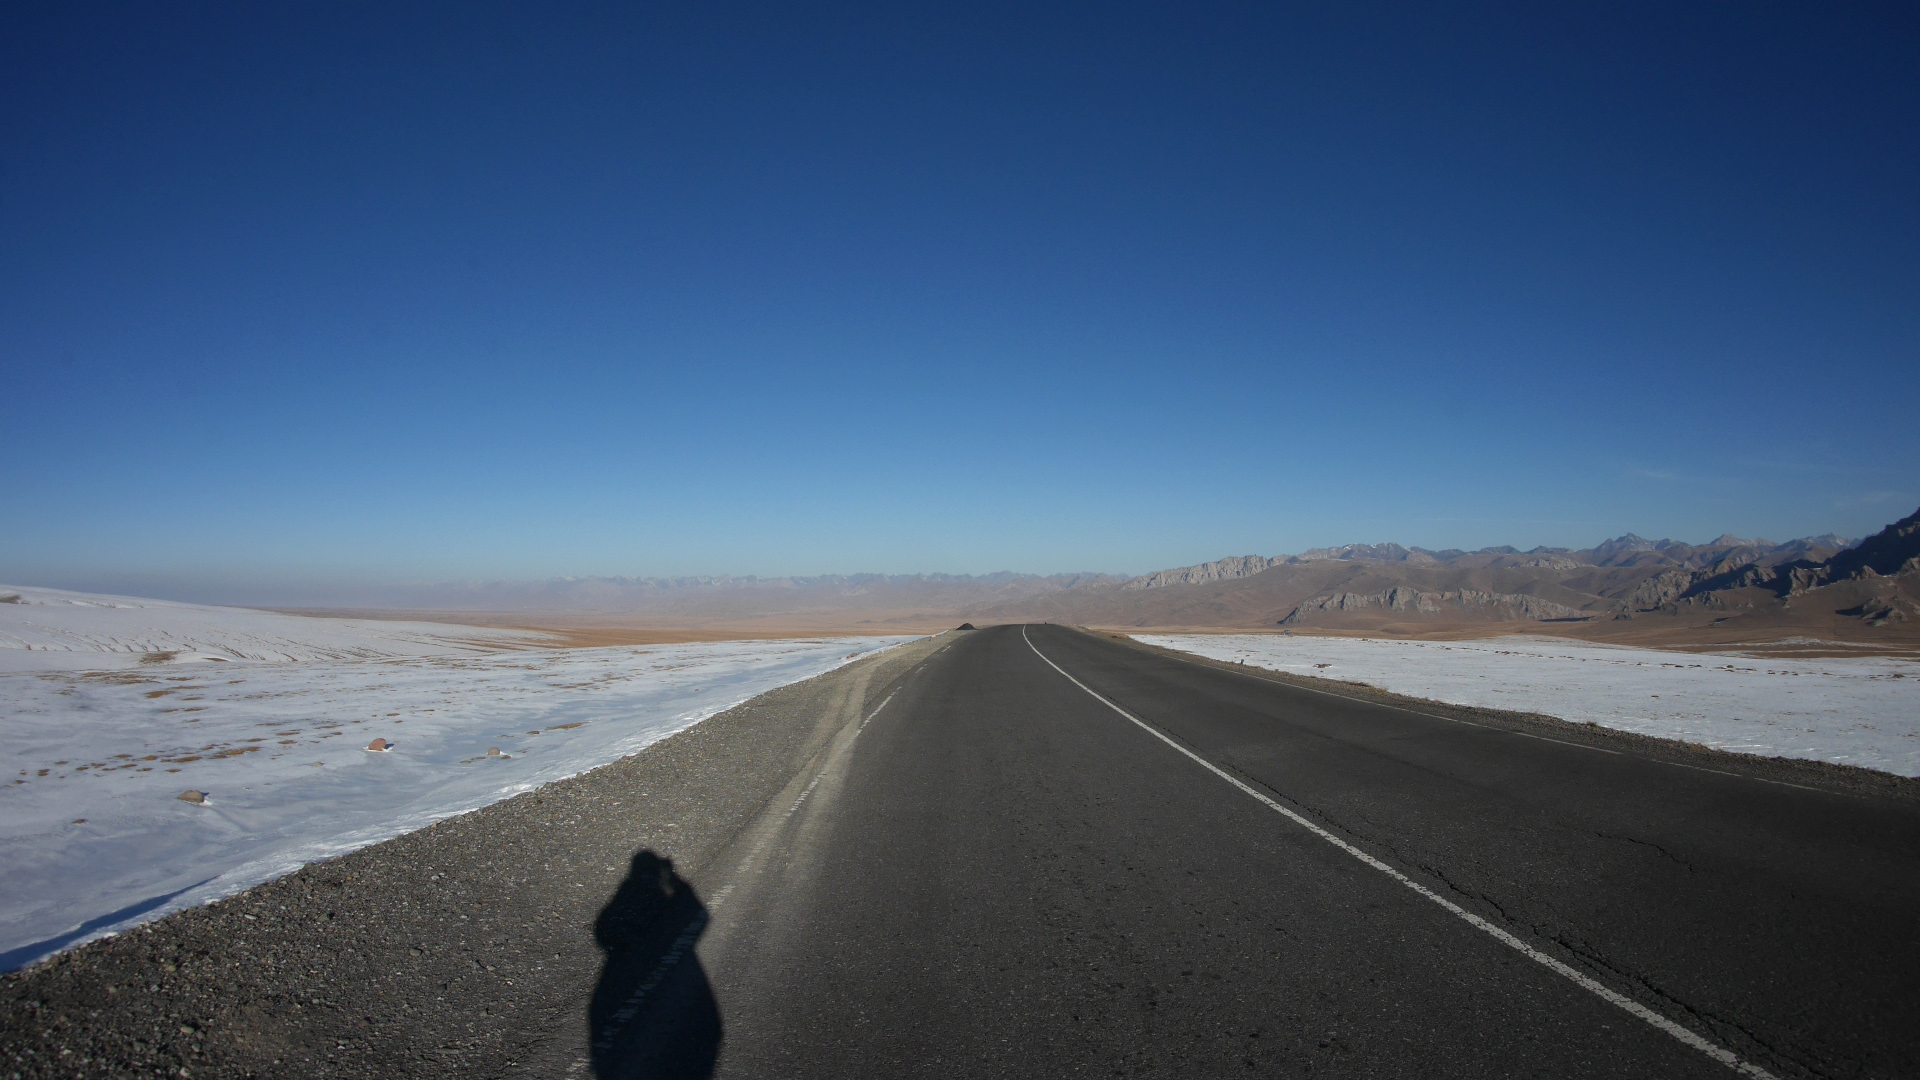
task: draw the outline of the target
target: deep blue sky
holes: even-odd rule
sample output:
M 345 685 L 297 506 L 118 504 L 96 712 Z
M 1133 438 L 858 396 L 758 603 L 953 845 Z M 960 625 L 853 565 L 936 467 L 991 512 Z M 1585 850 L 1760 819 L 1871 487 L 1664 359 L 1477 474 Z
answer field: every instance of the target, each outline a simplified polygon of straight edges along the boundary
M 1215 7 L 799 5 L 349 5 L 287 2 L 215 7 L 10 3 L 0 9 L 0 580 L 219 598 L 353 581 L 600 574 L 1146 570 L 1222 556 L 1358 541 L 1582 546 L 1625 531 L 1683 538 L 1873 531 L 1920 501 L 1920 8 L 1809 4 Z

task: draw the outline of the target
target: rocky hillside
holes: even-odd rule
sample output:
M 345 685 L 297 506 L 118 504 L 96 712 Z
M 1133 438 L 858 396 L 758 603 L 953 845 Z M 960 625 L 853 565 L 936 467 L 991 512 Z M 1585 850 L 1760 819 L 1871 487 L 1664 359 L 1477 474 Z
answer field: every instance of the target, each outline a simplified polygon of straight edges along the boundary
M 1287 557 L 1271 558 L 1251 555 L 1227 558 L 1197 565 L 1155 572 L 1126 581 L 1122 587 L 1129 590 L 1157 588 L 1173 585 L 1198 584 L 1248 577 L 1284 563 Z
M 1785 605 L 1816 606 L 1823 602 L 1854 603 L 1834 609 L 1836 614 L 1858 618 L 1875 627 L 1904 623 L 1920 616 L 1920 510 L 1855 545 L 1818 561 L 1804 557 L 1782 562 L 1721 565 L 1695 573 L 1685 589 L 1674 596 L 1672 602 L 1724 607 L 1753 592 L 1769 593 Z
M 1438 551 L 1395 544 L 1357 544 L 1281 556 L 1246 555 L 968 609 L 974 619 L 1046 619 L 1112 626 L 1274 627 L 1412 633 L 1489 624 L 1556 624 L 1594 628 L 1624 624 L 1631 630 L 1689 627 L 1800 627 L 1808 634 L 1829 634 L 1831 624 L 1879 629 L 1920 615 L 1920 523 L 1920 512 L 1855 546 L 1833 534 L 1777 542 L 1726 535 L 1701 544 L 1627 534 L 1584 549 L 1501 547 Z
M 1112 627 L 1294 628 L 1401 634 L 1473 632 L 1475 627 L 1537 627 L 1593 635 L 1711 627 L 1785 636 L 1877 631 L 1909 625 L 1920 636 L 1920 517 L 1917 512 L 1855 546 L 1832 534 L 1781 542 L 1724 535 L 1701 544 L 1626 534 L 1584 549 L 1499 547 L 1433 550 L 1390 543 L 1346 545 L 1278 556 L 1244 555 L 1132 577 L 1102 574 L 838 575 L 815 577 L 585 578 L 422 586 L 379 607 L 488 614 L 503 625 L 521 625 L 511 613 L 571 613 L 581 619 L 647 625 L 845 629 L 928 626 L 958 622 L 1046 620 Z
M 1920 567 L 1915 561 L 1920 559 L 1920 509 L 1912 514 L 1890 525 L 1877 534 L 1835 555 L 1820 565 L 1822 580 L 1836 581 L 1846 578 L 1893 575 L 1912 572 Z

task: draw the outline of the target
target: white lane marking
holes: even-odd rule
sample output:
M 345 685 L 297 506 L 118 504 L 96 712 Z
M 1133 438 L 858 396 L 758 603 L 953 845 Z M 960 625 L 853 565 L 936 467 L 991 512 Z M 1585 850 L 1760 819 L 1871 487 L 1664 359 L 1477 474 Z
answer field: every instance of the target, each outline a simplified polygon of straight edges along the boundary
M 1480 930 L 1612 1004 L 1743 1075 L 1772 1080 L 1772 1074 L 1647 1007 L 1616 992 L 1552 956 L 1538 950 L 1510 932 L 1465 909 L 1283 805 L 1185 747 L 1085 685 L 1038 650 L 1022 627 L 1023 638 L 1038 657 L 1095 699 L 1256 800 L 1366 864 L 1382 872 Z
M 756 865 L 762 861 L 775 840 L 784 830 L 787 824 L 808 800 L 824 777 L 826 765 L 819 771 L 790 807 L 784 811 L 776 825 L 766 830 L 737 866 L 734 876 L 737 880 L 756 870 Z M 708 911 L 717 911 L 735 887 L 730 883 L 713 896 L 708 903 Z
M 952 647 L 952 641 L 948 644 L 943 646 L 934 653 L 930 655 L 918 665 L 913 670 L 910 674 L 917 674 L 924 668 L 925 664 L 929 662 L 935 657 Z
M 1542 741 L 1546 741 L 1568 746 L 1621 756 L 1625 752 L 1597 747 L 1520 731 L 1508 731 L 1507 733 Z
M 695 944 L 714 916 L 721 910 L 735 890 L 737 881 L 728 883 L 707 899 L 705 907 L 674 940 L 667 951 L 623 1002 L 602 1030 L 593 1045 L 595 1053 L 606 1053 L 645 1004 L 647 999 L 669 976 Z M 828 764 L 823 764 L 821 769 L 782 815 L 778 825 L 764 833 L 735 870 L 735 879 L 750 873 L 766 854 L 774 839 L 784 831 L 788 823 L 809 799 L 824 778 Z M 854 739 L 883 710 L 896 694 L 898 690 L 888 695 L 862 722 L 853 735 Z
M 783 833 L 788 823 L 809 799 L 824 778 L 831 761 L 823 762 L 820 770 L 781 816 L 778 824 L 765 831 L 739 864 L 734 875 L 736 879 L 753 872 L 772 846 L 775 839 Z M 890 702 L 897 693 L 897 689 L 885 698 L 861 723 L 849 740 L 848 747 L 864 729 Z M 727 884 L 708 901 L 708 911 L 717 911 L 734 889 L 734 884 Z
M 811 795 L 824 776 L 824 765 L 821 773 L 817 774 L 807 787 L 783 815 L 783 821 L 798 811 Z
M 1249 672 L 1241 673 L 1271 684 L 1289 687 L 1366 705 L 1488 730 L 1502 732 L 1626 757 L 1626 752 L 1606 749 L 1488 725 L 1356 697 L 1294 683 L 1262 678 Z M 1824 794 L 1855 798 L 1865 798 L 1856 795 L 1724 770 L 1715 769 L 1657 758 L 1632 755 L 1641 761 L 1690 769 Z M 1174 655 L 1170 658 L 1212 670 L 1220 670 L 1191 657 Z
M 648 996 L 667 980 L 704 931 L 711 918 L 711 911 L 719 903 L 717 899 L 696 915 L 673 941 L 669 948 L 610 1018 L 594 1042 L 592 1050 L 602 1055 L 612 1047 L 627 1026 L 644 1006 Z
M 1802 785 L 1700 766 L 1651 758 L 1645 759 L 1657 763 L 1721 775 L 1752 780 L 1829 795 L 1844 795 L 1848 797 L 1863 798 L 1844 792 L 1838 792 Z
M 1262 678 L 1250 671 L 1238 672 L 1262 681 L 1365 705 L 1487 730 L 1537 739 L 1620 756 L 1623 752 L 1477 723 L 1458 718 L 1423 711 L 1294 683 Z M 1212 670 L 1219 670 L 1195 658 L 1175 655 L 1171 658 Z

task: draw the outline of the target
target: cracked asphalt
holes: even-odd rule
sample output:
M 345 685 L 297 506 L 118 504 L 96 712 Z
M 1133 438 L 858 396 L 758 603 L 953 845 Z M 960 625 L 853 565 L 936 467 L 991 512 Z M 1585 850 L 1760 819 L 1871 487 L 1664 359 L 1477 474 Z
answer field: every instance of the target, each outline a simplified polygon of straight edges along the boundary
M 1311 685 L 1067 628 L 1036 624 L 941 635 L 760 698 L 619 763 L 317 867 L 0 981 L 0 1037 L 17 1075 L 733 1077 L 1172 1075 L 1678 1077 L 1736 1075 L 1724 1059 L 1776 1077 L 1914 1076 L 1920 1033 L 1920 803 L 1913 783 L 1857 770 L 1741 757 L 1552 721 Z

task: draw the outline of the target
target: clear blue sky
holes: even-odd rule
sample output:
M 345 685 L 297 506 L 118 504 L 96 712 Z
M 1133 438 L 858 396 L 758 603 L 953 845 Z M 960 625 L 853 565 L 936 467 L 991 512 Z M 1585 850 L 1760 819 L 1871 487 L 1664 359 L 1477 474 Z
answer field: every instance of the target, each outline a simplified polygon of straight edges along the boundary
M 0 579 L 219 599 L 246 584 L 626 574 L 1140 570 L 1351 541 L 1582 546 L 1627 531 L 1682 538 L 1870 531 L 1920 505 L 1920 15 L 1913 5 L 1521 4 L 1481 7 L 1003 5 L 352 5 L 286 2 L 215 7 L 10 2 L 0 10 Z

